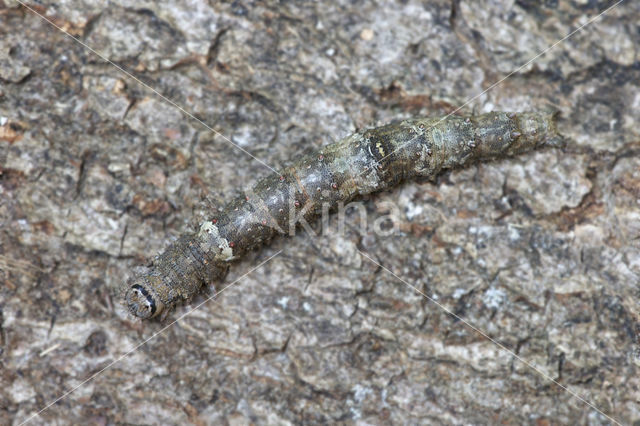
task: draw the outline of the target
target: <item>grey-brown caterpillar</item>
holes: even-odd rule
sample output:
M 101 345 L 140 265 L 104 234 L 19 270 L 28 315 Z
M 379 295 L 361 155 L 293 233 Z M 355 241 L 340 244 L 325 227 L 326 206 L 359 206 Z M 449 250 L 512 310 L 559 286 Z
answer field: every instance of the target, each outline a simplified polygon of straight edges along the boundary
M 259 181 L 246 196 L 230 202 L 220 213 L 201 224 L 199 231 L 182 235 L 154 260 L 146 272 L 131 279 L 124 298 L 131 313 L 141 318 L 151 318 L 161 314 L 165 316 L 177 302 L 191 299 L 204 286 L 223 276 L 229 262 L 270 239 L 276 234 L 284 234 L 302 218 L 311 219 L 324 208 L 332 208 L 357 196 L 390 188 L 407 179 L 435 177 L 441 170 L 522 153 L 543 146 L 561 146 L 562 139 L 557 132 L 554 113 L 535 112 L 517 113 L 495 112 L 471 117 L 448 116 L 444 118 L 415 118 L 356 133 L 325 147 L 316 154 L 300 158 L 280 174 L 272 174 Z

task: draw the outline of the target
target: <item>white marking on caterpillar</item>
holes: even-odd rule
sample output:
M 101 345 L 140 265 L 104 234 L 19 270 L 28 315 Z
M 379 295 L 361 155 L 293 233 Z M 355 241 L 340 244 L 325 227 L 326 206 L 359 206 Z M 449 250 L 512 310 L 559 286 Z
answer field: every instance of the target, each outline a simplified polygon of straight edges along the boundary
M 206 221 L 201 224 L 200 230 L 197 235 L 197 239 L 201 240 L 204 244 L 207 240 L 214 241 L 214 245 L 219 249 L 219 254 L 216 255 L 216 259 L 222 261 L 227 262 L 234 259 L 233 250 L 228 241 L 220 236 L 218 227 L 211 221 Z

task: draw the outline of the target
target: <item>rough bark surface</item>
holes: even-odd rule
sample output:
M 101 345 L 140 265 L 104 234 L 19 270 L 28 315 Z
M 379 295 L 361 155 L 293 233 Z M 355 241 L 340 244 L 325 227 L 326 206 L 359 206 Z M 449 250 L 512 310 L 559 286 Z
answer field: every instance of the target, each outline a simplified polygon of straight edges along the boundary
M 358 212 L 347 214 L 344 232 L 338 233 L 337 216 L 329 221 L 329 235 L 282 237 L 233 266 L 225 280 L 229 284 L 280 249 L 279 255 L 125 357 L 120 358 L 168 324 L 135 320 L 121 303 L 121 285 L 131 271 L 195 224 L 204 213 L 232 199 L 271 171 L 162 100 L 17 3 L 5 0 L 0 18 L 0 424 L 18 423 L 112 363 L 117 362 L 34 419 L 33 423 L 270 424 L 338 422 L 379 424 L 456 423 L 606 424 L 608 420 L 448 314 L 359 253 L 365 253 L 618 421 L 628 424 L 640 421 L 640 181 L 640 3 L 628 0 L 483 95 L 470 100 L 613 3 L 609 1 L 464 1 L 298 2 L 81 1 L 28 3 L 34 8 L 275 169 L 285 168 L 290 160 L 360 129 L 410 117 L 443 115 L 463 105 L 462 114 L 556 108 L 561 111 L 560 132 L 570 140 L 565 150 L 548 150 L 447 173 L 435 182 L 409 183 L 365 200 L 368 226 L 361 230 Z M 398 206 L 394 219 L 401 232 L 382 237 L 370 225 Z M 172 314 L 176 318 L 205 299 L 201 296 Z

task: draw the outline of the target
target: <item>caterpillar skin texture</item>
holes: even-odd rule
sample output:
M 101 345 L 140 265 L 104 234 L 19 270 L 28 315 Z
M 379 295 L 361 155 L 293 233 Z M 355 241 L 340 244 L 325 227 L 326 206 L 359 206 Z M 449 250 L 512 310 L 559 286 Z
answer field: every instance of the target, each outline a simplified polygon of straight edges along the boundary
M 415 118 L 356 133 L 326 147 L 314 154 L 300 158 L 280 174 L 273 174 L 261 180 L 243 197 L 233 200 L 220 213 L 201 224 L 197 232 L 184 234 L 153 260 L 147 271 L 129 280 L 124 300 L 133 315 L 145 319 L 160 315 L 164 317 L 177 302 L 190 300 L 203 286 L 223 277 L 229 262 L 267 241 L 276 234 L 289 232 L 293 217 L 311 219 L 319 213 L 323 205 L 333 208 L 358 196 L 390 188 L 405 180 L 417 178 L 433 178 L 442 170 L 527 152 L 542 146 L 561 146 L 562 138 L 557 134 L 555 113 L 537 112 L 515 113 L 494 112 L 486 114 L 466 117 L 454 116 L 443 118 Z

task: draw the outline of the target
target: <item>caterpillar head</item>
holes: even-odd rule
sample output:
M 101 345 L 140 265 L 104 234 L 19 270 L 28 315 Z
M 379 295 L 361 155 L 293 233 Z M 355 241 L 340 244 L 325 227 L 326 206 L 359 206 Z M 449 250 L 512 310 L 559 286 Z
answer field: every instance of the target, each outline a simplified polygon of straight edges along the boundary
M 164 305 L 154 288 L 153 284 L 155 280 L 162 280 L 157 276 L 144 276 L 134 279 L 125 294 L 125 302 L 130 312 L 134 315 L 142 319 L 147 319 L 152 318 L 160 314 L 164 310 Z

